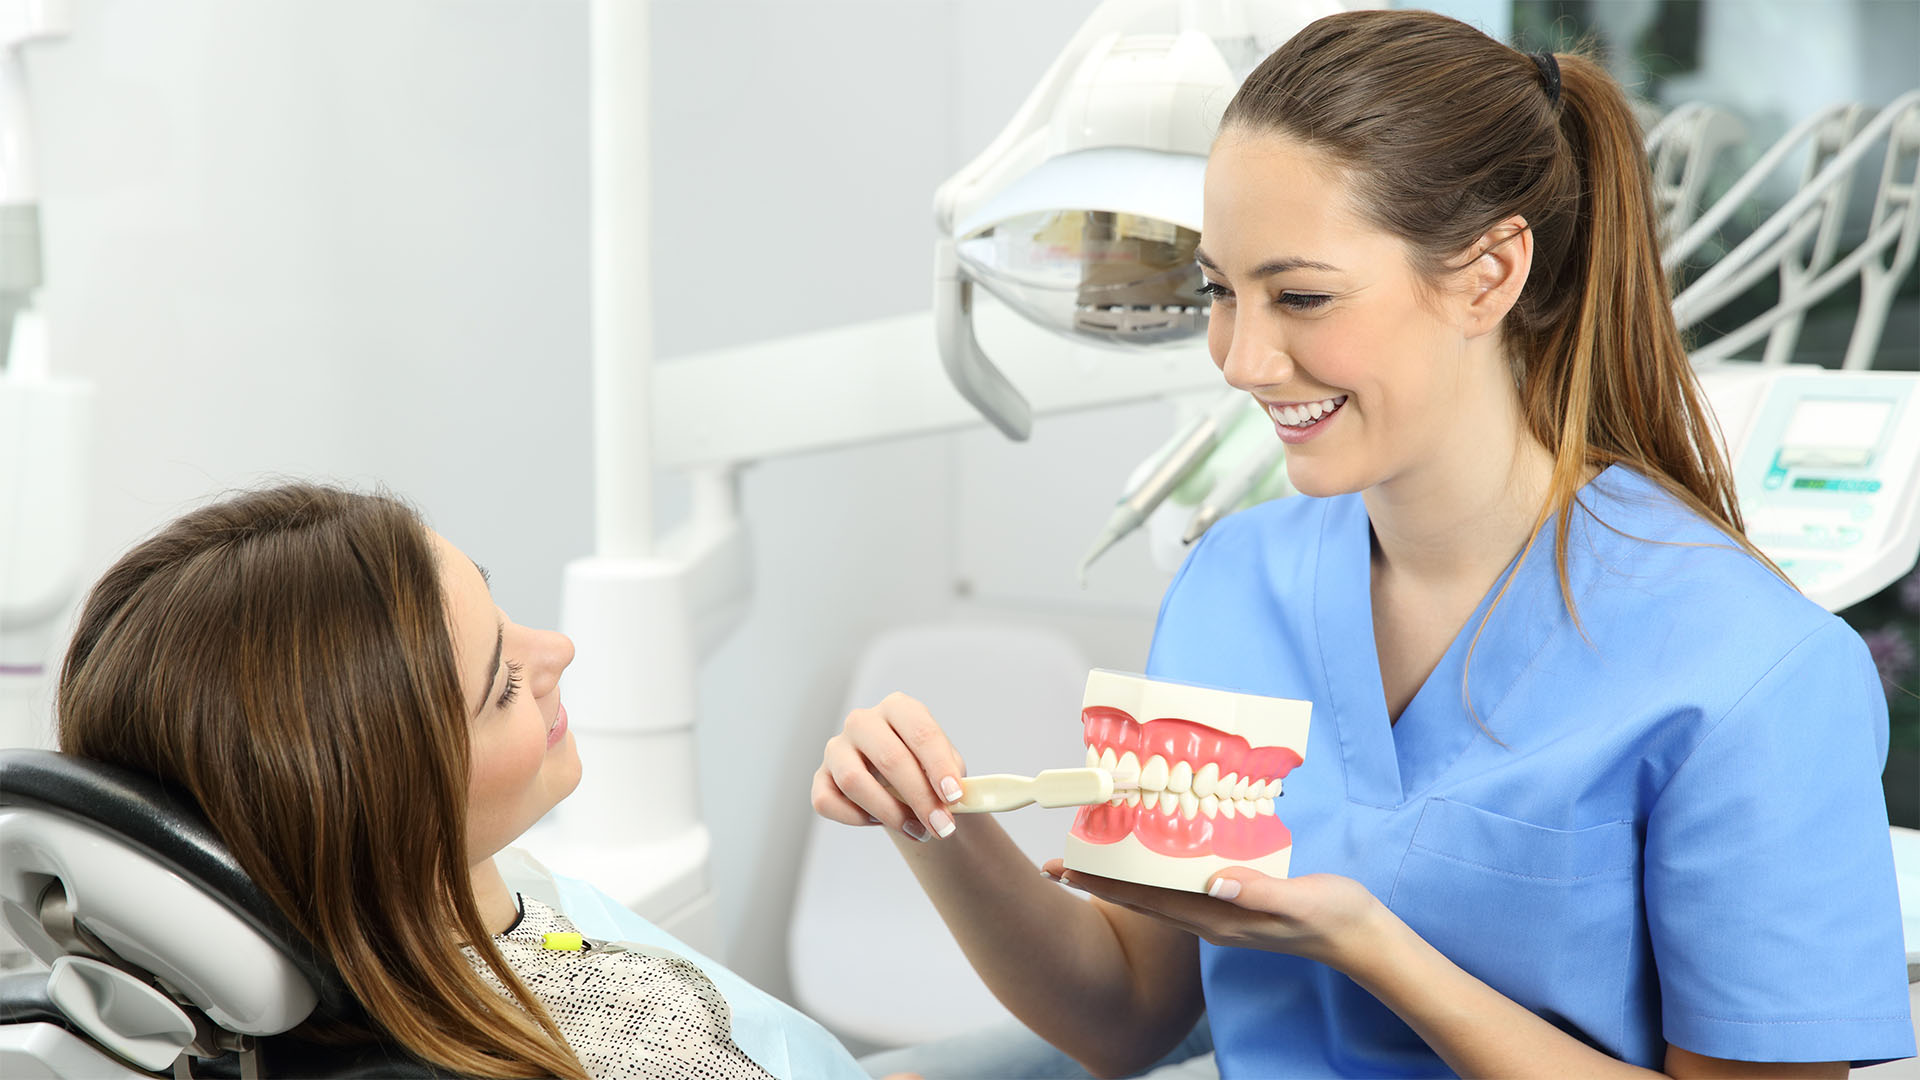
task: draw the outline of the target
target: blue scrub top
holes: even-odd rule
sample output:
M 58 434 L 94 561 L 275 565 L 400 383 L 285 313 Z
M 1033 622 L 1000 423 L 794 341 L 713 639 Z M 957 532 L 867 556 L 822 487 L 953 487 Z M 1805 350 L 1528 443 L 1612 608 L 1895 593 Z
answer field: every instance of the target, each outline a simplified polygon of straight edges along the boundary
M 1369 518 L 1359 495 L 1277 500 L 1221 521 L 1198 544 L 1164 599 L 1148 670 L 1157 677 L 1313 702 L 1308 751 L 1276 808 L 1293 833 L 1292 875 L 1332 872 L 1356 878 L 1451 961 L 1562 1029 L 1618 1058 L 1659 1069 L 1667 1042 L 1709 1056 L 1756 1061 L 1885 1060 L 1914 1054 L 1898 897 L 1881 781 L 1889 732 L 1883 689 L 1862 640 L 1640 474 L 1614 465 L 1583 489 L 1572 512 L 1567 564 L 1580 627 L 1562 602 L 1549 521 L 1482 629 L 1497 582 L 1398 721 L 1389 725 L 1371 623 Z M 1201 943 L 1202 980 L 1223 1077 L 1450 1075 L 1445 1065 L 1399 1018 L 1346 977 L 1314 961 Z

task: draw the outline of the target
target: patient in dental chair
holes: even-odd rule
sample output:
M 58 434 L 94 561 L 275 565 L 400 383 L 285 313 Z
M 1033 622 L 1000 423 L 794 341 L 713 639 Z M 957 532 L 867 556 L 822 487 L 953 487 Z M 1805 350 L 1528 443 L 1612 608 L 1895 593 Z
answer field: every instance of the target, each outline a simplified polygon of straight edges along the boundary
M 574 649 L 566 636 L 516 625 L 492 601 L 484 571 L 395 498 L 293 483 L 230 498 L 184 515 L 126 553 L 91 591 L 60 677 L 57 707 L 62 751 L 150 773 L 195 800 L 245 870 L 319 954 L 332 962 L 367 1014 L 363 1028 L 297 1031 L 312 1041 L 388 1040 L 435 1068 L 473 1077 L 760 1078 L 796 1068 L 808 1055 L 749 1055 L 735 1039 L 729 998 L 697 963 L 668 949 L 585 941 L 565 915 L 508 889 L 492 858 L 577 786 L 581 767 L 558 688 Z M 745 1004 L 756 1030 L 815 1025 L 761 994 Z M 865 1075 L 835 1043 L 826 1067 L 814 1053 L 807 1074 Z M 758 992 L 721 970 L 737 1001 Z

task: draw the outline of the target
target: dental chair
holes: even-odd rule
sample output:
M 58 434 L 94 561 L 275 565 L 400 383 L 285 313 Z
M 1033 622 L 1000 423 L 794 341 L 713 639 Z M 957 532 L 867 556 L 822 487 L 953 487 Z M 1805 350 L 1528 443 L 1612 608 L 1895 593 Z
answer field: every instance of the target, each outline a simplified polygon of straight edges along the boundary
M 392 1044 L 322 1046 L 287 1034 L 308 1019 L 364 1019 L 364 1013 L 336 972 L 311 950 L 243 871 L 190 801 L 148 776 L 40 749 L 0 749 L 0 919 L 46 969 L 0 976 L 0 1075 L 9 1078 L 196 1076 L 411 1077 L 444 1076 Z

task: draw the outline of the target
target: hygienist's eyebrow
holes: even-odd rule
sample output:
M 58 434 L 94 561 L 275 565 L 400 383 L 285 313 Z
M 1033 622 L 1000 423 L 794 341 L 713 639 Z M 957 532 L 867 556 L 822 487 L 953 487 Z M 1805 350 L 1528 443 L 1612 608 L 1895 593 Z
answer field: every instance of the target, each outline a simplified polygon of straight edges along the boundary
M 1294 257 L 1269 260 L 1254 268 L 1251 275 L 1256 280 L 1299 269 L 1309 269 L 1333 272 L 1340 272 L 1338 267 L 1314 260 Z M 1203 252 L 1196 249 L 1195 258 L 1201 265 L 1217 274 L 1221 272 L 1218 266 Z

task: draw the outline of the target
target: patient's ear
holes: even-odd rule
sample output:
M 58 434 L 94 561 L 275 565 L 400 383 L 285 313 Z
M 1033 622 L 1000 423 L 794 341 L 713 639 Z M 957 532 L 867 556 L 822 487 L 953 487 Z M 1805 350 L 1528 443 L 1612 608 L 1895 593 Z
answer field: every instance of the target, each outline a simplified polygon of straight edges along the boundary
M 1514 214 L 1493 226 L 1469 249 L 1467 260 L 1457 273 L 1455 288 L 1456 309 L 1464 335 L 1470 339 L 1494 332 L 1518 300 L 1529 277 L 1533 253 L 1534 234 L 1523 217 Z

